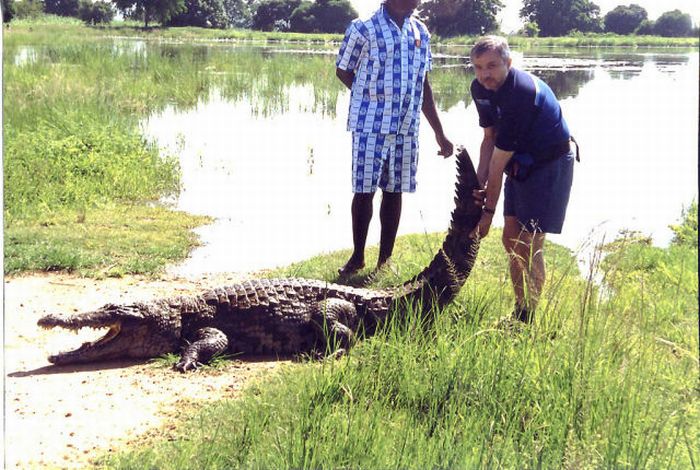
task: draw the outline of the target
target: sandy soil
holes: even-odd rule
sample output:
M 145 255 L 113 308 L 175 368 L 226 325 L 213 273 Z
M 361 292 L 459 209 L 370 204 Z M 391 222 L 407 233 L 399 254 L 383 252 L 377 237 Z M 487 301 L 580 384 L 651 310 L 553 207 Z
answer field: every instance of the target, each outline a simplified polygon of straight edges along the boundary
M 170 420 L 181 412 L 183 406 L 191 407 L 216 398 L 236 397 L 247 381 L 275 369 L 281 363 L 276 361 L 241 362 L 233 361 L 223 370 L 210 369 L 184 375 L 149 363 L 116 362 L 73 367 L 54 367 L 46 361 L 48 354 L 77 347 L 85 341 L 97 338 L 99 333 L 91 331 L 75 335 L 65 331 L 45 331 L 35 325 L 38 317 L 51 312 L 77 312 L 98 307 L 106 303 L 118 303 L 184 293 L 241 280 L 231 276 L 211 276 L 194 281 L 178 278 L 165 278 L 154 280 L 132 277 L 96 281 L 65 275 L 33 275 L 28 277 L 6 278 L 4 284 L 5 468 L 69 468 L 84 467 L 94 458 L 123 446 L 134 438 L 155 428 L 167 427 Z

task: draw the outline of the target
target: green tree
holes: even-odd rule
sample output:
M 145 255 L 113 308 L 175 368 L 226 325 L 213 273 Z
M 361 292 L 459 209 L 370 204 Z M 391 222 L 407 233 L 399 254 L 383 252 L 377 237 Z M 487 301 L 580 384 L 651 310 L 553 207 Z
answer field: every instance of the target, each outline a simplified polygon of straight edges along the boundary
M 654 27 L 655 34 L 666 37 L 686 37 L 692 34 L 693 28 L 691 16 L 676 9 L 676 10 L 665 12 L 656 20 Z
M 144 20 L 144 28 L 148 28 L 150 23 L 156 21 L 162 23 L 166 23 L 172 17 L 185 9 L 184 0 L 113 0 L 117 8 L 123 13 L 125 17 Z
M 279 28 L 280 22 L 287 22 L 293 11 L 301 4 L 301 0 L 263 0 L 258 6 L 253 16 L 253 29 L 265 31 L 272 31 Z
M 115 13 L 111 3 L 99 0 L 94 2 L 90 0 L 81 0 L 78 9 L 78 17 L 84 22 L 89 25 L 109 23 L 113 20 Z
M 519 15 L 527 21 L 536 22 L 540 29 L 540 36 L 564 36 L 574 31 L 587 32 L 597 32 L 602 30 L 599 6 L 588 0 L 525 0 Z
M 498 25 L 495 17 L 503 6 L 502 0 L 433 0 L 422 4 L 421 14 L 425 19 L 430 31 L 445 37 L 461 35 L 480 35 L 496 30 Z
M 13 0 L 2 0 L 1 9 L 2 7 L 2 17 L 3 23 L 9 23 L 15 15 L 15 8 Z
M 253 15 L 252 0 L 223 0 L 224 6 L 228 20 L 228 26 L 236 28 L 251 28 L 253 24 Z
M 168 26 L 194 26 L 208 28 L 218 28 L 222 29 L 228 27 L 228 19 L 223 0 L 185 0 L 185 10 L 173 16 L 164 23 Z
M 628 6 L 620 5 L 606 14 L 604 18 L 605 31 L 625 35 L 633 33 L 639 27 L 643 21 L 647 19 L 647 11 L 642 7 L 636 4 L 632 4 Z
M 645 20 L 640 23 L 638 28 L 634 32 L 634 34 L 641 35 L 655 35 L 654 31 L 655 25 L 654 21 L 649 20 Z
M 291 31 L 300 32 L 339 33 L 344 32 L 351 20 L 357 17 L 357 13 L 348 0 L 319 0 L 312 2 L 304 0 L 292 13 L 289 19 Z
M 60 16 L 78 17 L 79 0 L 44 0 L 44 10 L 46 13 L 53 14 Z

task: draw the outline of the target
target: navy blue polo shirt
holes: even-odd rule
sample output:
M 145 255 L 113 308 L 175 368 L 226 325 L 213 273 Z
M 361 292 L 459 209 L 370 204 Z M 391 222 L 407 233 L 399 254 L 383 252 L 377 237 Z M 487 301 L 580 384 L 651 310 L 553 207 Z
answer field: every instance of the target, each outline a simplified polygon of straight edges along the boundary
M 495 145 L 500 149 L 517 153 L 528 153 L 536 157 L 545 155 L 552 146 L 567 141 L 570 137 L 569 130 L 556 97 L 551 89 L 545 82 L 531 74 L 511 67 L 504 83 L 496 92 L 486 89 L 475 78 L 471 85 L 471 93 L 479 115 L 479 123 L 482 128 L 495 127 L 497 132 Z

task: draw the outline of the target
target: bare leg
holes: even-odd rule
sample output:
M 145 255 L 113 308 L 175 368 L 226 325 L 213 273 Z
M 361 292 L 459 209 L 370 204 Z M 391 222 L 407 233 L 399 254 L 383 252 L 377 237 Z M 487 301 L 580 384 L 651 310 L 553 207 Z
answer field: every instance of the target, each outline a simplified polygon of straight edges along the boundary
M 351 207 L 354 250 L 350 258 L 343 267 L 339 269 L 339 274 L 344 275 L 349 275 L 363 268 L 364 266 L 364 252 L 369 226 L 373 213 L 373 206 L 372 201 L 375 193 L 355 193 L 353 198 Z
M 532 233 L 524 231 L 515 217 L 507 216 L 505 220 L 503 235 L 503 243 L 509 256 L 509 267 L 516 300 L 516 312 L 525 312 L 520 319 L 527 322 L 532 321 L 531 314 L 535 310 L 545 282 L 545 265 L 543 251 L 545 233 Z
M 388 261 L 392 254 L 397 233 L 401 215 L 402 205 L 402 193 L 383 192 L 380 210 L 381 232 L 379 254 L 377 264 L 377 268 L 379 268 Z

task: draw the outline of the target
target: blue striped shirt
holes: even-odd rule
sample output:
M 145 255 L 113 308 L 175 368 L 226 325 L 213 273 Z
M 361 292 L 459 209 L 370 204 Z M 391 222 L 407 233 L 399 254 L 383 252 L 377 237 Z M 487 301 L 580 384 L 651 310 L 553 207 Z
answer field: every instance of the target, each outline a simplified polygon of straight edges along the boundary
M 423 94 L 423 85 L 426 74 L 432 66 L 428 29 L 420 20 L 412 16 L 405 18 L 402 29 L 396 24 L 382 5 L 368 20 L 355 19 L 348 27 L 336 61 L 337 68 L 355 73 L 351 94 L 347 126 L 350 131 L 369 133 L 414 135 L 418 133 Z

